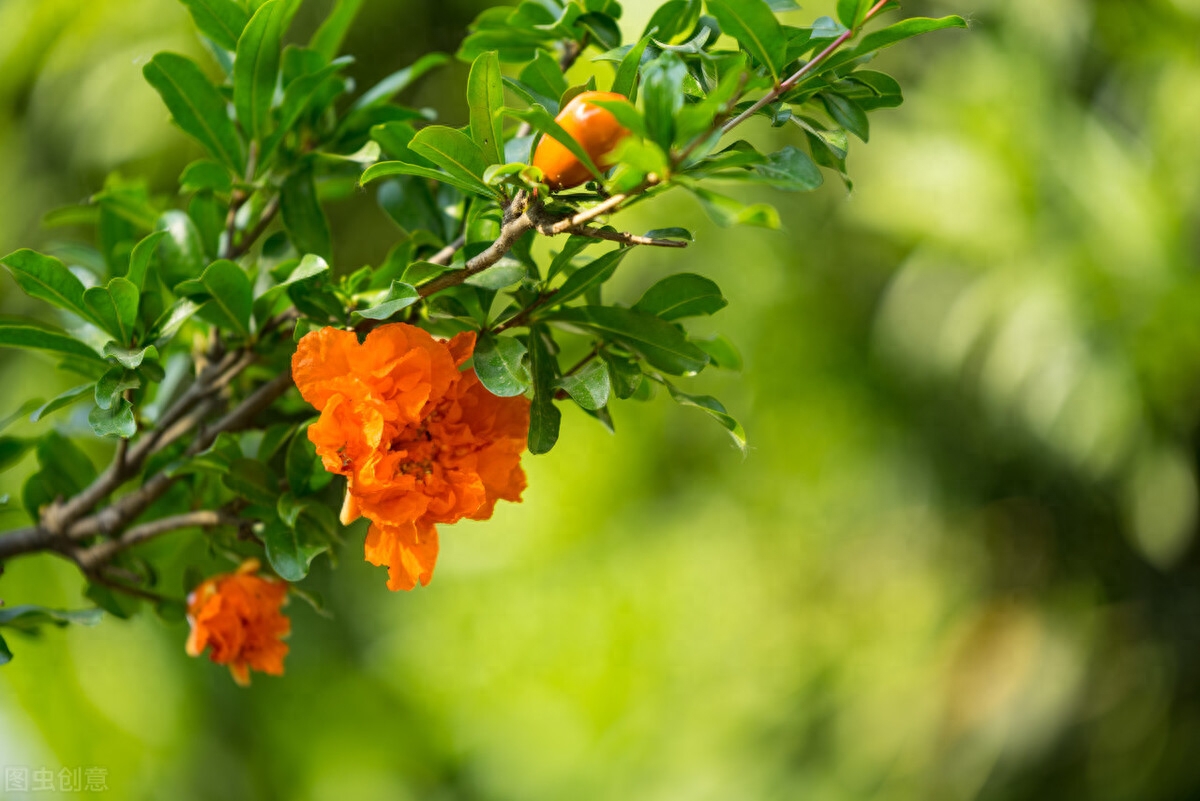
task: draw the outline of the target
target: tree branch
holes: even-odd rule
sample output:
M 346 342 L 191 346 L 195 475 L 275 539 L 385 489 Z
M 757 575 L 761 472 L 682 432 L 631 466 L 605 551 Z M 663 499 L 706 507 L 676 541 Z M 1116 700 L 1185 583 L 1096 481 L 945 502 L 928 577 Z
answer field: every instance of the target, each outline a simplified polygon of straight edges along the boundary
M 77 554 L 76 560 L 82 569 L 89 573 L 97 569 L 118 553 L 164 534 L 187 528 L 209 528 L 224 525 L 238 525 L 244 521 L 235 515 L 219 510 L 202 510 L 170 516 L 129 528 L 119 539 L 103 541 Z

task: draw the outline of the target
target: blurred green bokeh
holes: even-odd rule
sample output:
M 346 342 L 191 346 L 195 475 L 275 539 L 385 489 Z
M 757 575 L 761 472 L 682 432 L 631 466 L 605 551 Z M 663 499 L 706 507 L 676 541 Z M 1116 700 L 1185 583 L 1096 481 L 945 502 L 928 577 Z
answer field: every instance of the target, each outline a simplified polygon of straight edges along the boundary
M 753 449 L 744 461 L 704 415 L 660 401 L 616 407 L 617 436 L 568 411 L 559 447 L 527 462 L 525 503 L 500 506 L 494 521 L 446 526 L 435 583 L 411 594 L 393 594 L 353 545 L 314 578 L 336 615 L 329 620 L 296 603 L 287 675 L 239 690 L 222 668 L 183 655 L 186 628 L 146 616 L 12 640 L 17 659 L 0 670 L 0 766 L 103 768 L 114 799 L 232 799 L 1180 799 L 1200 793 L 1200 553 L 1196 550 L 1200 343 L 1200 8 L 1199 0 L 920 0 L 905 14 L 969 13 L 972 30 L 936 33 L 883 54 L 906 88 L 906 105 L 876 117 L 871 143 L 851 150 L 852 195 L 831 175 L 817 194 L 760 198 L 779 203 L 786 230 L 715 229 L 688 197 L 670 195 L 627 214 L 631 229 L 682 225 L 697 231 L 692 249 L 633 254 L 614 288 L 631 298 L 666 273 L 688 270 L 713 276 L 732 303 L 709 324 L 736 340 L 746 371 L 696 379 L 744 421 Z M 113 169 L 168 193 L 193 152 L 141 77 L 141 64 L 162 48 L 203 55 L 182 6 L 170 0 L 0 0 L 0 251 L 51 244 L 59 233 L 38 227 L 41 212 L 88 196 Z M 346 46 L 363 86 L 434 48 L 452 52 L 483 0 L 369 0 Z M 367 192 L 332 207 L 339 270 L 380 262 L 396 234 Z M 12 561 L 0 582 L 5 602 L 81 607 L 81 581 L 72 566 L 48 556 Z M 72 383 L 42 361 L 0 350 L 1 416 Z M 463 124 L 464 65 L 429 77 L 405 99 Z M 6 275 L 0 277 L 0 314 L 38 314 Z M 204 551 L 199 538 L 153 544 L 180 563 Z M 329 3 L 309 0 L 294 28 L 311 32 Z M 651 5 L 626 1 L 626 34 L 641 30 Z M 0 495 L 18 492 L 32 459 L 0 477 Z M 826 0 L 794 15 L 800 25 L 833 7 Z M 22 525 L 21 514 L 0 511 L 0 529 Z M 577 83 L 608 65 L 575 66 Z M 46 424 L 81 430 L 66 413 Z M 791 136 L 759 125 L 755 139 Z

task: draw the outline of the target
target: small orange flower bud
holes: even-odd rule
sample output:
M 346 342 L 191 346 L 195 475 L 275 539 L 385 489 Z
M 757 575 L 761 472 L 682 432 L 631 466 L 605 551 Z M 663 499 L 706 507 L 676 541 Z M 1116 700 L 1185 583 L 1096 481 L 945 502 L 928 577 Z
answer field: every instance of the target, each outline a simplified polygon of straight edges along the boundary
M 629 133 L 609 111 L 591 103 L 596 100 L 605 101 L 626 100 L 620 93 L 588 91 L 576 96 L 563 107 L 555 120 L 568 134 L 578 142 L 596 165 L 604 170 L 614 164 L 607 157 Z M 544 134 L 534 154 L 533 165 L 542 170 L 549 185 L 556 190 L 577 186 L 593 178 L 586 166 L 562 144 L 548 135 Z
M 185 648 L 189 655 L 198 656 L 206 647 L 211 646 L 210 659 L 215 663 L 228 664 L 235 681 L 244 687 L 250 683 L 250 669 L 274 675 L 283 675 L 283 657 L 288 653 L 288 646 L 280 639 L 290 633 L 290 620 L 279 611 L 287 597 L 287 586 L 283 581 L 257 576 L 260 565 L 258 559 L 247 559 L 235 572 L 222 574 L 203 581 L 188 597 L 188 621 L 192 629 Z

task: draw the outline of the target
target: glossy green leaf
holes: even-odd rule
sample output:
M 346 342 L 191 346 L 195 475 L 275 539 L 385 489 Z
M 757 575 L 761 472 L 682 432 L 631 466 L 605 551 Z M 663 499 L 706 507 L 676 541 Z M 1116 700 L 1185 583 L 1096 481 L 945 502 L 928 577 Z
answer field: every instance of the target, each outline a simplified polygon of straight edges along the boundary
M 503 163 L 504 139 L 499 112 L 504 103 L 500 66 L 497 54 L 490 50 L 475 59 L 468 78 L 467 95 L 469 110 L 471 137 L 478 146 L 487 165 Z
M 486 269 L 467 278 L 463 283 L 467 285 L 495 291 L 512 286 L 525 278 L 527 267 L 514 259 L 507 258 Z
M 610 91 L 623 95 L 632 101 L 636 101 L 638 89 L 638 79 L 640 64 L 651 38 L 651 34 L 646 34 L 636 43 L 622 59 L 618 68 Z
M 233 0 L 180 0 L 188 9 L 198 29 L 216 44 L 228 51 L 233 51 L 237 49 L 238 40 L 249 19 L 249 15 L 241 5 Z
M 606 306 L 587 306 L 561 309 L 547 316 L 546 319 L 598 334 L 641 356 L 652 365 L 665 372 L 676 375 L 699 372 L 708 362 L 708 356 L 689 341 L 677 327 L 653 315 L 630 309 Z
M 319 491 L 329 484 L 333 476 L 325 469 L 322 461 L 316 452 L 315 447 L 305 432 L 307 427 L 303 425 L 290 440 L 285 456 L 285 472 L 290 492 L 297 496 L 303 496 Z
M 110 410 L 125 391 L 140 387 L 141 383 L 136 373 L 123 367 L 117 366 L 106 372 L 96 383 L 94 391 L 95 404 L 102 409 Z
M 121 398 L 110 409 L 104 409 L 98 406 L 93 408 L 88 417 L 89 424 L 96 435 L 102 437 L 117 437 L 127 439 L 137 434 L 137 427 L 132 408 L 132 404 L 127 400 Z
M 237 117 L 249 139 L 262 141 L 269 132 L 270 112 L 279 78 L 281 51 L 281 40 L 293 12 L 293 0 L 267 0 L 254 13 L 237 43 L 233 75 L 233 98 Z
M 867 114 L 857 103 L 841 95 L 825 92 L 819 95 L 830 115 L 848 131 L 866 143 L 869 139 L 869 120 Z
M 47 302 L 73 313 L 84 320 L 94 321 L 94 317 L 84 303 L 84 285 L 60 260 L 27 249 L 22 249 L 12 253 L 0 260 L 13 276 L 19 286 L 30 296 Z
M 545 339 L 549 337 L 549 332 L 539 325 L 530 329 L 529 340 L 530 372 L 533 380 L 534 394 L 530 410 L 530 421 L 527 442 L 530 453 L 535 455 L 547 453 L 552 449 L 558 438 L 561 420 L 561 412 L 554 403 L 555 385 L 559 371 L 556 357 L 549 349 Z
M 161 240 L 167 235 L 167 231 L 156 231 L 143 239 L 135 246 L 131 252 L 129 264 L 125 277 L 139 291 L 143 288 L 148 270 Z
M 204 301 L 197 313 L 215 324 L 244 336 L 249 334 L 249 324 L 253 303 L 253 289 L 246 272 L 236 264 L 227 260 L 217 260 L 207 267 L 199 279 L 177 285 L 176 292 L 187 297 Z
M 314 541 L 293 527 L 289 527 L 283 520 L 268 522 L 262 534 L 267 558 L 271 566 L 280 577 L 289 582 L 301 581 L 308 574 L 312 560 L 330 547 L 328 542 Z
M 601 357 L 609 370 L 611 390 L 619 399 L 627 399 L 634 395 L 644 380 L 644 375 L 638 363 L 634 360 L 613 353 L 606 349 L 601 351 Z
M 497 336 L 483 331 L 477 339 L 473 359 L 474 368 L 482 384 L 494 395 L 501 397 L 510 397 L 522 394 L 531 387 L 532 380 L 529 369 L 525 363 L 527 352 L 526 346 L 519 340 L 510 336 Z
M 707 8 L 719 23 L 723 32 L 734 37 L 751 56 L 770 71 L 776 82 L 780 80 L 782 70 L 786 64 L 785 59 L 787 40 L 780 24 L 771 10 L 763 0 L 707 0 Z
M 670 149 L 674 136 L 675 119 L 684 104 L 683 82 L 687 75 L 687 66 L 680 56 L 673 53 L 664 53 L 642 67 L 642 96 L 646 130 L 650 139 L 665 150 Z
M 543 50 L 539 50 L 533 60 L 522 69 L 519 76 L 521 82 L 550 101 L 551 105 L 542 104 L 548 109 L 553 109 L 553 114 L 558 112 L 558 101 L 567 90 L 568 86 L 559 65 L 556 60 Z
M 105 357 L 111 359 L 128 369 L 138 369 L 146 359 L 157 360 L 159 356 L 157 349 L 154 345 L 138 348 L 126 348 L 118 345 L 114 342 L 110 342 L 105 345 L 103 352 Z M 190 308 L 195 309 L 194 303 Z
M 488 163 L 481 149 L 470 137 L 458 130 L 444 126 L 435 125 L 419 130 L 408 145 L 412 151 L 436 164 L 464 184 L 473 186 L 475 194 L 496 195 L 496 190 L 484 183 L 482 177 Z
M 579 406 L 586 410 L 594 411 L 605 407 L 608 403 L 612 388 L 608 369 L 602 361 L 593 360 L 573 375 L 565 375 L 555 383 L 558 388 L 565 391 Z
M 649 288 L 633 308 L 668 321 L 712 314 L 726 306 L 727 302 L 716 283 L 705 277 L 690 273 L 680 273 L 663 279 Z
M 701 0 L 671 0 L 660 5 L 650 18 L 643 32 L 644 37 L 652 37 L 660 41 L 670 43 L 680 37 L 685 36 L 694 28 L 699 18 L 701 10 Z
M 840 22 L 848 28 L 857 28 L 862 22 L 867 12 L 875 0 L 838 0 L 837 7 L 837 15 Z
M 351 317 L 356 320 L 361 319 L 384 320 L 388 319 L 401 310 L 410 306 L 419 300 L 420 296 L 416 288 L 398 280 L 394 280 L 386 293 L 376 304 L 368 308 L 355 311 Z
M 90 347 L 61 330 L 29 321 L 0 320 L 0 347 L 10 347 L 41 350 L 80 357 L 99 362 L 103 361 L 97 352 Z
M 183 281 L 195 278 L 203 272 L 207 261 L 202 238 L 194 223 L 186 213 L 178 210 L 170 210 L 159 216 L 156 229 L 167 232 L 165 236 L 158 241 L 158 253 L 162 278 L 166 285 L 173 286 Z
M 144 77 L 159 93 L 177 125 L 198 141 L 216 158 L 239 174 L 245 171 L 245 153 L 240 138 L 226 110 L 226 101 L 194 62 L 184 56 L 167 52 L 157 54 L 143 68 Z
M 140 293 L 138 287 L 124 277 L 118 277 L 110 280 L 106 287 L 91 287 L 84 292 L 84 302 L 93 319 L 122 345 L 129 345 L 136 324 Z

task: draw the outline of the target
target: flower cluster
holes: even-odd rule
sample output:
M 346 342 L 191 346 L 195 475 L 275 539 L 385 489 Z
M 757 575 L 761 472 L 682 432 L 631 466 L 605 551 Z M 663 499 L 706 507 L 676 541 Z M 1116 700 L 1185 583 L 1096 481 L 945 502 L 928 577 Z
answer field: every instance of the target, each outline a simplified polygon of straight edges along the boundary
M 438 552 L 437 523 L 490 518 L 497 500 L 519 501 L 526 482 L 520 463 L 529 424 L 529 401 L 523 397 L 499 398 L 486 391 L 472 370 L 459 371 L 473 353 L 475 333 L 462 333 L 445 342 L 434 339 L 428 332 L 408 324 L 394 322 L 371 331 L 361 345 L 355 332 L 327 327 L 304 335 L 293 358 L 293 378 L 303 397 L 321 413 L 307 432 L 327 470 L 348 477 L 343 524 L 364 516 L 372 521 L 365 544 L 366 561 L 389 568 L 389 589 L 408 589 L 430 582 Z
M 273 675 L 282 675 L 284 658 L 289 646 L 281 639 L 290 632 L 290 620 L 279 611 L 287 599 L 287 584 L 281 580 L 257 576 L 260 565 L 258 559 L 248 559 L 235 572 L 218 575 L 205 580 L 189 594 L 187 615 L 191 630 L 186 646 L 188 655 L 197 656 L 211 645 L 210 659 L 215 663 L 228 664 L 235 680 L 244 687 L 250 683 L 250 668 Z

